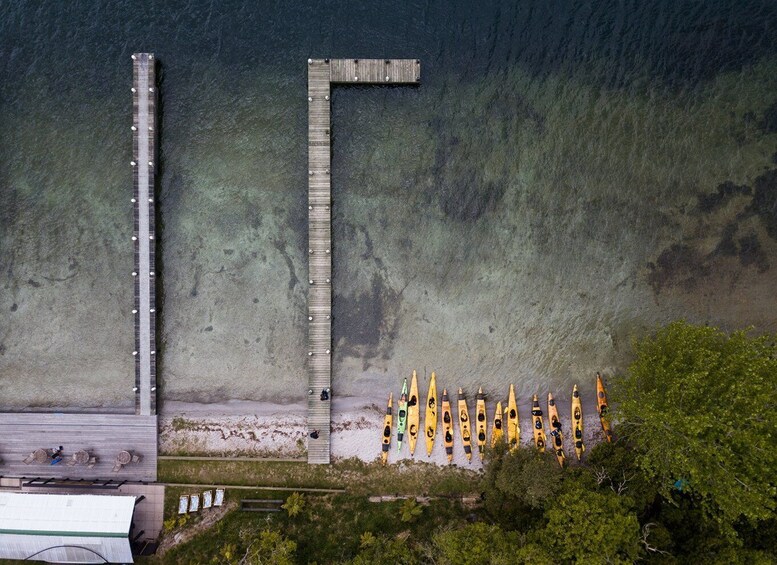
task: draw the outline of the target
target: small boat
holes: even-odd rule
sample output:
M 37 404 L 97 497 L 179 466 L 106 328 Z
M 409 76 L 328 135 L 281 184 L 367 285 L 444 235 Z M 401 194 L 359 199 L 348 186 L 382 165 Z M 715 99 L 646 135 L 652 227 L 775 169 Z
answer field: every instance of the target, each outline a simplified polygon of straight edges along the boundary
M 458 388 L 458 406 L 460 429 L 464 451 L 468 461 L 471 461 L 472 456 L 471 441 L 471 434 L 470 423 L 466 401 L 462 388 Z
M 419 433 L 420 421 L 420 411 L 418 391 L 417 374 L 414 369 L 412 376 L 408 403 L 408 430 L 410 454 L 413 457 Z
M 398 441 L 398 452 L 401 451 L 402 443 L 407 422 L 407 411 L 408 407 L 407 392 L 407 379 L 405 378 L 403 383 L 402 392 L 399 400 L 398 409 L 397 439 Z
M 392 411 L 393 393 L 390 393 L 384 421 L 383 435 L 382 440 L 382 450 L 381 454 L 382 464 L 386 466 L 390 447 L 392 420 Z
M 497 402 L 496 409 L 493 421 L 493 426 L 491 438 L 491 447 L 494 448 L 499 443 L 503 442 L 503 432 L 504 434 L 502 417 L 503 413 L 502 408 L 502 402 Z
M 606 440 L 611 443 L 612 439 L 612 433 L 610 423 L 608 417 L 608 410 L 609 410 L 606 393 L 600 373 L 597 371 L 597 406 L 602 428 L 605 434 Z
M 477 422 L 476 426 L 477 432 L 477 443 L 480 457 L 482 461 L 485 453 L 487 428 L 487 419 L 485 401 L 485 395 L 480 387 L 476 396 L 476 416 Z
M 543 421 L 542 417 L 543 413 L 540 407 L 537 394 L 533 395 L 532 406 L 533 431 L 534 441 L 536 446 L 540 452 L 545 452 L 546 438 L 543 427 Z
M 585 446 L 583 442 L 583 420 L 581 400 L 577 384 L 575 384 L 573 388 L 571 408 L 572 412 L 572 418 L 575 452 L 578 460 L 582 460 L 582 455 L 585 450 Z
M 442 413 L 442 420 L 444 436 L 444 443 L 446 455 L 449 462 L 452 462 L 453 448 L 453 422 L 451 408 L 447 392 L 447 388 L 443 390 L 441 407 Z
M 437 401 L 436 374 L 432 371 L 429 387 L 425 412 L 426 440 L 427 455 L 431 456 L 435 440 L 437 425 L 436 417 L 437 413 L 436 405 Z
M 552 447 L 559 463 L 562 467 L 565 465 L 566 457 L 563 447 L 563 436 L 561 423 L 558 414 L 558 410 L 553 396 L 549 391 L 548 396 L 548 416 L 550 423 L 550 432 Z
M 517 449 L 520 441 L 520 433 L 519 416 L 515 396 L 514 388 L 513 384 L 510 384 L 509 394 L 506 414 L 507 416 L 507 436 L 508 446 L 511 451 Z

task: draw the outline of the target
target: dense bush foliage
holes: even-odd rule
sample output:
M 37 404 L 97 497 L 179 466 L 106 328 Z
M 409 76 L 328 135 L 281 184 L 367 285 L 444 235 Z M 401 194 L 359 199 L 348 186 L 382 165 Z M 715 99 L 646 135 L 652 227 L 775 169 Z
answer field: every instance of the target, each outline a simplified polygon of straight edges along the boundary
M 649 479 L 656 482 L 663 496 L 671 499 L 678 488 L 694 498 L 702 512 L 702 518 L 714 520 L 723 534 L 736 539 L 736 526 L 742 520 L 755 524 L 772 516 L 777 506 L 777 350 L 774 336 L 749 337 L 744 330 L 727 335 L 715 328 L 676 322 L 636 344 L 636 359 L 624 377 L 615 380 L 611 397 L 618 407 L 617 416 L 621 432 L 636 448 L 636 462 Z

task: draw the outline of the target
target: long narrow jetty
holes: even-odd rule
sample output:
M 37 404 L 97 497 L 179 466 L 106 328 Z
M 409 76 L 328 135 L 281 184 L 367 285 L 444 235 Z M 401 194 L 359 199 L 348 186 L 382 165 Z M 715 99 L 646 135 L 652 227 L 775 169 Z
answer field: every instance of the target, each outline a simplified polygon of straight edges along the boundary
M 331 84 L 416 84 L 420 82 L 420 60 L 409 59 L 308 59 L 308 92 L 309 114 L 308 136 L 309 220 L 309 252 L 308 337 L 309 341 L 308 356 L 308 432 L 317 431 L 318 438 L 308 438 L 308 463 L 326 464 L 330 462 L 331 390 L 332 345 L 331 332 L 332 274 L 331 205 Z
M 134 194 L 132 200 L 134 207 L 134 265 L 135 301 L 133 310 L 135 326 L 135 405 L 137 414 L 146 416 L 156 414 L 156 362 L 155 328 L 156 314 L 155 285 L 155 198 L 156 150 L 156 106 L 155 59 L 152 53 L 136 53 L 132 55 L 133 65 L 133 158 L 132 162 L 134 185 Z

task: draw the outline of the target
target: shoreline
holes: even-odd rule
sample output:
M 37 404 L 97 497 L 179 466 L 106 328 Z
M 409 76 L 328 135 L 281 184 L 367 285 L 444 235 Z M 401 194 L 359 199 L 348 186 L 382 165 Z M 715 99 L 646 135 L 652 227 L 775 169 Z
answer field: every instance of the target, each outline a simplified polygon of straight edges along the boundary
M 225 403 L 206 404 L 179 402 L 167 402 L 159 416 L 159 455 L 236 455 L 299 458 L 305 460 L 307 437 L 306 402 L 284 404 L 244 401 L 230 401 Z M 366 462 L 378 461 L 381 451 L 381 434 L 386 401 L 381 407 L 373 398 L 357 397 L 335 397 L 332 402 L 331 453 L 333 459 L 356 458 Z M 392 464 L 407 460 L 423 461 L 439 465 L 447 465 L 440 424 L 431 457 L 427 457 L 423 435 L 419 438 L 414 457 L 410 456 L 408 443 L 404 440 L 401 452 L 396 449 L 396 423 L 395 419 L 388 462 Z M 584 423 L 584 439 L 587 450 L 604 439 L 594 402 L 583 403 Z M 472 461 L 468 463 L 462 449 L 458 425 L 454 425 L 454 455 L 452 464 L 477 470 L 483 467 L 474 444 Z M 522 445 L 532 444 L 530 403 L 521 398 L 519 409 Z M 571 436 L 571 417 L 560 410 L 565 449 L 569 463 L 576 464 Z M 487 401 L 490 440 L 491 425 L 496 402 Z M 560 406 L 568 405 L 568 399 L 561 399 Z M 545 413 L 546 434 L 548 425 Z

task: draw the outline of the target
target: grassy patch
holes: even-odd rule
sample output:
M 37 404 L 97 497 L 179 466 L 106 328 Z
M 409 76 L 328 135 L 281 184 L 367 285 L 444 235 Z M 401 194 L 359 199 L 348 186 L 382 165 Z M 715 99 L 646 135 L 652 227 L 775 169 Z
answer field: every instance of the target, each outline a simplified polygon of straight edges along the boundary
M 176 483 L 218 484 L 244 486 L 269 486 L 283 488 L 305 487 L 310 488 L 345 488 L 351 494 L 425 494 L 442 496 L 459 495 L 475 491 L 479 474 L 469 470 L 456 467 L 442 467 L 422 462 L 406 463 L 384 467 L 377 463 L 368 463 L 355 459 L 348 459 L 326 466 L 319 466 L 295 462 L 231 461 L 197 461 L 163 460 L 158 463 L 158 481 Z
M 235 511 L 228 514 L 210 530 L 196 536 L 190 541 L 167 552 L 164 557 L 155 557 L 143 561 L 147 563 L 191 563 L 191 556 L 196 555 L 199 563 L 234 562 L 245 553 L 248 541 L 263 529 L 277 530 L 297 544 L 296 562 L 338 563 L 353 558 L 359 551 L 360 537 L 366 532 L 411 540 L 415 543 L 429 542 L 433 533 L 443 526 L 463 525 L 469 513 L 458 501 L 451 499 L 435 499 L 422 508 L 421 514 L 408 522 L 401 521 L 403 501 L 372 503 L 363 495 L 338 495 L 306 495 L 305 508 L 299 515 L 290 518 L 286 513 L 266 514 Z M 254 497 L 253 493 L 249 496 L 241 490 L 239 497 Z M 230 557 L 223 555 L 226 547 L 230 553 Z
M 305 494 L 304 509 L 292 518 L 285 512 L 269 514 L 232 511 L 211 528 L 159 557 L 143 561 L 149 563 L 189 563 L 193 554 L 200 563 L 236 562 L 259 531 L 266 529 L 278 530 L 297 544 L 297 562 L 342 562 L 358 554 L 361 534 L 387 535 L 422 543 L 429 541 L 433 532 L 443 525 L 463 523 L 470 512 L 460 504 L 459 497 L 465 493 L 476 493 L 481 475 L 468 469 L 412 462 L 384 467 L 378 463 L 368 463 L 350 458 L 327 466 L 313 466 L 305 463 L 250 461 L 196 461 L 162 460 L 158 468 L 159 480 L 164 482 L 202 484 L 202 489 L 195 487 L 168 487 L 166 491 L 165 519 L 176 526 L 172 533 L 196 525 L 203 517 L 197 516 L 181 526 L 176 518 L 178 496 L 206 489 L 207 485 L 270 486 L 288 490 L 284 492 L 261 490 L 227 490 L 227 498 L 236 502 L 245 498 L 287 498 L 295 487 L 320 488 L 344 488 L 348 492 L 341 494 Z M 428 495 L 440 497 L 423 506 L 419 515 L 402 522 L 403 500 L 381 503 L 369 502 L 368 496 L 378 494 Z

